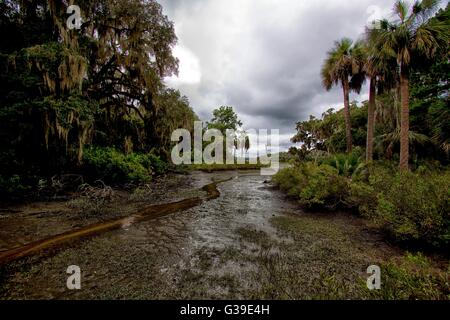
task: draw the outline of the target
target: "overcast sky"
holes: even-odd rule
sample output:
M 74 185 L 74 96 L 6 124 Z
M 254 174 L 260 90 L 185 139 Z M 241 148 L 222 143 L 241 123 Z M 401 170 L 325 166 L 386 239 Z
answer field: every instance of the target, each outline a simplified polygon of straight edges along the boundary
M 307 119 L 311 115 L 319 116 L 330 107 L 341 108 L 343 99 L 340 87 L 328 92 L 321 87 L 320 70 L 327 51 L 333 46 L 334 41 L 344 37 L 358 39 L 368 21 L 390 15 L 394 0 L 160 0 L 165 12 L 174 23 L 179 42 L 173 53 L 180 59 L 180 73 L 178 78 L 167 79 L 168 85 L 179 90 L 188 97 L 194 110 L 203 121 L 211 119 L 212 110 L 222 105 L 232 105 L 244 123 L 244 129 L 280 129 L 283 148 L 290 146 L 289 139 L 294 135 L 296 121 Z M 361 96 L 352 95 L 351 100 L 363 100 L 368 97 L 364 89 Z

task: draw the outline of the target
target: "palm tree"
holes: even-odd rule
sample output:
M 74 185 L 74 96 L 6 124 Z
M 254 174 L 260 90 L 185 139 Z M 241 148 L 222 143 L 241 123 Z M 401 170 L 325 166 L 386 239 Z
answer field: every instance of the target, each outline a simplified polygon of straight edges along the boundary
M 432 59 L 440 48 L 446 46 L 450 39 L 449 32 L 450 28 L 448 19 L 442 21 L 431 19 L 432 15 L 438 10 L 440 0 L 424 0 L 415 2 L 412 6 L 408 6 L 404 1 L 397 1 L 394 7 L 394 12 L 397 17 L 393 22 L 385 19 L 381 20 L 369 33 L 370 40 L 378 45 L 384 53 L 396 58 L 400 80 L 401 112 L 400 153 L 400 169 L 404 171 L 408 170 L 409 158 L 409 76 L 411 67 L 423 61 Z
M 327 57 L 321 71 L 323 85 L 327 90 L 331 90 L 332 87 L 336 85 L 341 84 L 344 96 L 344 110 L 346 130 L 346 137 L 347 151 L 349 154 L 352 150 L 352 135 L 351 130 L 350 107 L 349 96 L 350 90 L 360 90 L 362 84 L 352 82 L 352 77 L 360 72 L 360 63 L 357 59 L 354 54 L 357 51 L 351 39 L 346 38 L 335 42 L 335 46 L 327 53 Z
M 372 61 L 370 55 L 367 60 L 366 67 L 366 71 L 369 78 L 369 96 L 368 113 L 367 130 L 366 153 L 366 162 L 373 162 L 373 141 L 374 137 L 375 117 L 376 93 L 376 87 L 377 69 L 373 67 Z
M 366 160 L 368 163 L 373 161 L 374 139 L 375 120 L 376 98 L 377 95 L 385 90 L 393 87 L 396 82 L 395 73 L 391 71 L 395 69 L 395 60 L 390 57 L 383 52 L 377 43 L 370 42 L 370 30 L 369 30 L 367 39 L 358 43 L 355 47 L 356 49 L 355 54 L 356 60 L 361 63 L 360 69 L 360 73 L 353 76 L 353 82 L 363 82 L 366 76 L 369 80 L 369 93 L 368 112 L 367 131 L 366 154 Z

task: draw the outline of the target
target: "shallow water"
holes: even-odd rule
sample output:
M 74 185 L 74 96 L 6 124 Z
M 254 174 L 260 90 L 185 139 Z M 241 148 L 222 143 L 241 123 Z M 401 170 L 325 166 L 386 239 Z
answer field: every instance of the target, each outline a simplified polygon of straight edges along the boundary
M 0 266 L 0 298 L 115 299 L 217 298 L 276 298 L 281 296 L 266 290 L 266 285 L 273 280 L 271 271 L 267 274 L 267 257 L 287 256 L 286 265 L 295 271 L 301 262 L 304 268 L 294 272 L 299 279 L 315 278 L 311 273 L 328 268 L 333 263 L 325 253 L 334 252 L 349 260 L 348 266 L 336 267 L 336 273 L 345 273 L 350 265 L 355 269 L 342 277 L 353 283 L 372 261 L 394 254 L 394 250 L 381 243 L 378 238 L 370 235 L 359 221 L 347 216 L 316 218 L 304 217 L 306 223 L 311 223 L 311 228 L 326 226 L 322 231 L 306 230 L 303 238 L 297 238 L 277 227 L 273 222 L 278 218 L 300 219 L 302 213 L 295 202 L 288 201 L 284 196 L 266 183 L 268 178 L 259 175 L 259 171 L 206 173 L 197 172 L 184 178 L 190 181 L 185 187 L 179 186 L 180 193 L 195 189 L 198 196 L 187 200 L 187 205 L 158 215 L 165 207 L 160 205 L 150 220 L 137 214 L 120 218 L 120 227 L 101 230 L 90 237 L 74 238 L 70 241 L 46 248 L 45 252 L 35 252 L 30 256 Z M 69 291 L 66 287 L 68 265 L 78 265 L 82 273 L 82 290 Z M 212 187 L 201 190 L 204 185 L 219 181 L 226 181 L 217 184 L 217 190 Z M 305 287 L 305 293 L 314 292 Z M 289 262 L 292 257 L 299 260 Z M 372 249 L 366 254 L 367 246 Z M 277 269 L 273 272 L 286 273 Z

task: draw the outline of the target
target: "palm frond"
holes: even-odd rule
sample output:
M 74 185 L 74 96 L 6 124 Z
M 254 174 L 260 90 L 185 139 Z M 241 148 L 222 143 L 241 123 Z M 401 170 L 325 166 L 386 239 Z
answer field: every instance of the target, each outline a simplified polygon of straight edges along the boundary
M 396 129 L 396 130 L 390 133 L 384 134 L 377 137 L 377 139 L 386 145 L 392 144 L 396 144 L 400 143 L 401 134 L 400 129 Z M 423 146 L 429 143 L 432 143 L 432 140 L 427 136 L 423 134 L 412 131 L 409 131 L 409 141 L 411 145 L 419 145 Z
M 336 41 L 333 48 L 327 53 L 327 57 L 322 67 L 321 71 L 322 83 L 325 88 L 329 90 L 335 85 L 339 84 L 343 79 L 347 79 L 352 76 L 354 69 L 355 65 L 354 58 L 352 54 L 353 46 L 353 41 L 348 38 L 344 38 L 339 41 Z
M 439 8 L 439 6 L 441 2 L 440 0 L 423 0 L 419 2 L 418 10 L 417 15 L 423 15 L 421 16 L 427 18 L 429 17 L 435 13 Z
M 412 43 L 412 47 L 420 53 L 425 54 L 427 58 L 433 58 L 436 52 L 440 49 L 449 45 L 450 39 L 450 20 L 445 20 L 441 21 L 433 20 L 421 25 L 416 29 L 415 36 Z
M 399 18 L 401 22 L 403 22 L 407 19 L 409 10 L 407 5 L 405 1 L 399 0 L 394 5 L 394 12 Z

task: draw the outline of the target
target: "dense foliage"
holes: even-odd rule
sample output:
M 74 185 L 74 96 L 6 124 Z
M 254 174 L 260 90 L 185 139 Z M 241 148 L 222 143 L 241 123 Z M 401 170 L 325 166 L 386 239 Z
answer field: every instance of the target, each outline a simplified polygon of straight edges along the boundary
M 29 1 L 6 0 L 0 3 L 0 118 L 2 124 L 0 128 L 0 193 L 9 192 L 12 181 L 22 181 L 27 185 L 34 185 L 38 177 L 48 177 L 61 172 L 75 172 L 83 169 L 84 161 L 92 156 L 92 151 L 86 155 L 86 146 L 100 147 L 126 154 L 125 158 L 133 157 L 134 152 L 145 154 L 152 152 L 167 160 L 171 145 L 170 132 L 177 128 L 192 128 L 196 117 L 186 98 L 165 86 L 163 78 L 177 73 L 178 61 L 172 54 L 172 49 L 177 40 L 172 22 L 162 13 L 162 7 L 154 0 L 97 1 L 87 0 L 77 1 L 82 17 L 81 29 L 69 30 L 66 26 L 68 1 L 45 0 Z M 135 177 L 134 170 L 123 175 Z
M 113 148 L 88 148 L 85 153 L 84 158 L 84 172 L 89 176 L 96 177 L 107 183 L 118 182 L 147 182 L 151 180 L 152 175 L 164 172 L 167 168 L 167 164 L 158 157 L 150 153 L 146 154 L 135 153 L 127 154 L 120 152 Z
M 298 200 L 301 205 L 311 210 L 324 209 L 330 210 L 345 209 L 354 210 L 362 216 L 367 218 L 377 227 L 381 229 L 391 238 L 400 242 L 424 245 L 441 248 L 446 248 L 450 243 L 450 173 L 447 169 L 443 171 L 431 170 L 423 167 L 417 172 L 397 172 L 394 168 L 382 164 L 366 165 L 362 163 L 349 165 L 354 161 L 350 155 L 345 161 L 343 155 L 330 157 L 319 162 L 307 162 L 281 170 L 273 179 L 276 184 L 290 196 Z

